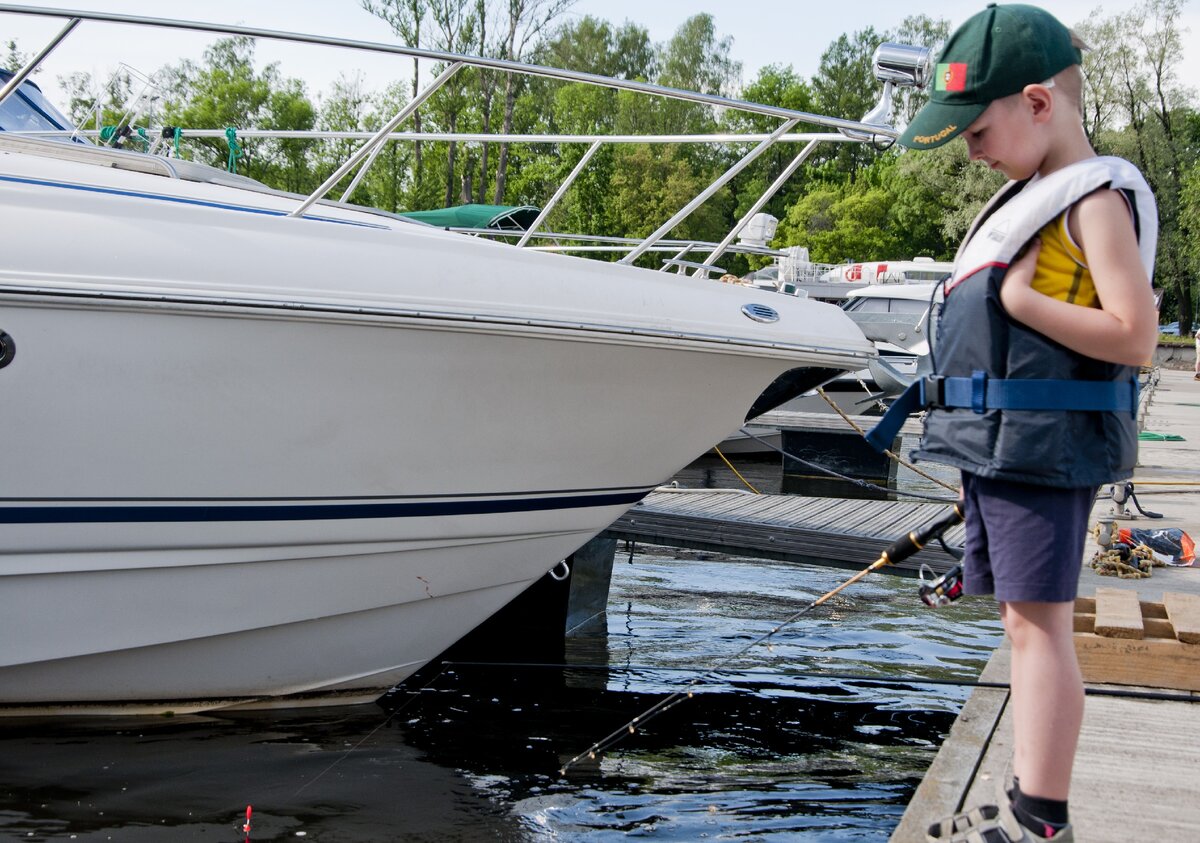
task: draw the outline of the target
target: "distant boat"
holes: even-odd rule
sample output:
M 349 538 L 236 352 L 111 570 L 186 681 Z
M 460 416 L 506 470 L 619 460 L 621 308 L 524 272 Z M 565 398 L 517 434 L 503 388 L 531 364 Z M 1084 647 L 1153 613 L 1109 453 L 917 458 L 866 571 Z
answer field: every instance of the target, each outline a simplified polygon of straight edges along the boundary
M 937 284 L 929 282 L 915 283 L 876 283 L 851 293 L 842 307 L 844 311 L 862 330 L 867 339 L 877 343 L 887 343 L 901 349 L 914 350 L 918 353 L 927 353 L 931 308 L 935 306 L 934 297 Z
M 864 370 L 840 377 L 837 384 L 844 388 L 853 388 L 860 382 L 884 397 L 891 397 L 903 392 L 916 376 L 931 371 L 930 353 L 930 330 L 932 309 L 939 306 L 936 298 L 937 282 L 897 281 L 872 284 L 851 293 L 843 305 L 844 312 L 859 325 L 865 337 L 875 344 L 878 355 Z M 910 272 L 922 270 L 900 270 Z
M 843 303 L 854 294 L 877 284 L 916 284 L 938 281 L 950 274 L 953 264 L 921 257 L 902 261 L 852 262 L 836 265 L 809 261 L 807 248 L 789 247 L 781 251 L 772 264 L 744 275 L 741 280 L 745 285 L 814 298 L 819 300 Z
M 900 284 L 927 283 L 941 281 L 952 272 L 953 263 L 935 261 L 930 258 L 919 257 L 909 260 L 847 263 L 829 270 L 822 280 L 852 283 L 877 284 Z
M 539 216 L 540 209 L 531 205 L 512 206 L 504 205 L 466 204 L 446 208 L 420 211 L 405 211 L 402 216 L 432 225 L 447 228 L 477 229 L 505 231 L 526 231 Z

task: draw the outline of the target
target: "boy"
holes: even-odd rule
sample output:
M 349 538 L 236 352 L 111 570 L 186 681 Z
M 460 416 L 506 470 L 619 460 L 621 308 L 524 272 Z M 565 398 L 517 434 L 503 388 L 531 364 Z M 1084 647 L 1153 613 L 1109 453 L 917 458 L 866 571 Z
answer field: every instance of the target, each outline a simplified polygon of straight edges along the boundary
M 958 28 L 939 57 L 934 92 L 898 142 L 913 149 L 931 149 L 962 135 L 971 157 L 1011 179 L 984 208 L 961 247 L 948 282 L 936 349 L 937 375 L 921 383 L 921 402 L 931 407 L 917 456 L 961 468 L 967 534 L 965 592 L 995 595 L 1012 648 L 1011 696 L 1014 730 L 1013 782 L 1004 799 L 930 827 L 930 841 L 1073 841 L 1066 804 L 1085 697 L 1072 642 L 1073 606 L 1091 507 L 1099 484 L 1130 478 L 1136 457 L 1136 367 L 1152 355 L 1157 337 L 1157 318 L 1150 283 L 1157 233 L 1155 202 L 1139 172 L 1126 161 L 1095 156 L 1081 120 L 1081 44 L 1055 17 L 1033 6 L 992 4 Z

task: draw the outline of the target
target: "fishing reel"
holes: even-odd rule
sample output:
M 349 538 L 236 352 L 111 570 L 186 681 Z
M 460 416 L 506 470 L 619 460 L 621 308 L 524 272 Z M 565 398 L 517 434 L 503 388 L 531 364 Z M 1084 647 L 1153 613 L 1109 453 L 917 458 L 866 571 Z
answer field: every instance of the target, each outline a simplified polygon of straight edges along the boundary
M 930 607 L 936 608 L 948 605 L 963 596 L 963 570 L 961 564 L 956 564 L 948 571 L 939 577 L 928 564 L 921 564 L 919 571 L 920 584 L 919 594 L 923 602 Z

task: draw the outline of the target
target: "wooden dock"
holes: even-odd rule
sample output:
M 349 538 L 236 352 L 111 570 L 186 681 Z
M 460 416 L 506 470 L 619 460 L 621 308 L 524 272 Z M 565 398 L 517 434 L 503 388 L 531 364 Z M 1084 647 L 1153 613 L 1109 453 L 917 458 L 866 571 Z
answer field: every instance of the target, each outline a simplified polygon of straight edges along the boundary
M 1200 840 L 1200 804 L 1194 786 L 1200 730 L 1200 692 L 1196 692 L 1200 643 L 1194 643 L 1196 595 L 1200 595 L 1200 566 L 1155 568 L 1149 579 L 1127 580 L 1099 576 L 1084 562 L 1076 613 L 1076 644 L 1089 693 L 1072 778 L 1070 809 L 1076 840 L 1091 843 L 1138 841 L 1170 843 Z M 966 703 L 891 838 L 894 843 L 920 843 L 928 824 L 967 807 L 996 801 L 1000 784 L 1011 775 L 1012 722 L 1005 688 L 977 688 Z M 1142 421 L 1144 430 L 1181 435 L 1181 441 L 1142 442 L 1134 482 L 1144 507 L 1165 514 L 1162 520 L 1122 522 L 1118 526 L 1180 528 L 1200 538 L 1200 386 L 1188 371 L 1163 370 Z M 1009 650 L 1006 642 L 993 656 L 979 679 L 989 683 L 1008 683 Z M 1111 502 L 1098 500 L 1092 521 L 1110 510 Z M 1100 696 L 1095 691 L 1117 690 L 1134 696 Z M 1102 598 L 1110 601 L 1110 610 L 1102 613 L 1096 604 Z M 1140 606 L 1139 617 L 1131 622 L 1129 606 Z M 1114 599 L 1105 593 L 1114 588 L 1123 595 Z M 1090 543 L 1085 558 L 1089 560 L 1097 547 Z
M 799 431 L 831 431 L 854 430 L 847 422 L 836 413 L 782 410 L 773 410 L 758 416 L 748 424 L 752 427 L 762 426 Z M 869 430 L 880 420 L 879 416 L 868 416 L 848 414 L 848 418 L 862 430 Z M 921 423 L 911 416 L 902 425 L 899 433 L 907 435 L 919 435 L 923 429 Z
M 612 524 L 604 535 L 634 542 L 859 570 L 872 563 L 891 542 L 945 514 L 948 504 L 900 501 L 882 501 L 755 494 L 733 490 L 657 490 Z M 915 577 L 922 562 L 940 573 L 954 564 L 954 559 L 935 543 L 902 564 L 881 569 L 896 574 Z M 952 546 L 962 544 L 962 526 L 950 530 L 946 542 Z

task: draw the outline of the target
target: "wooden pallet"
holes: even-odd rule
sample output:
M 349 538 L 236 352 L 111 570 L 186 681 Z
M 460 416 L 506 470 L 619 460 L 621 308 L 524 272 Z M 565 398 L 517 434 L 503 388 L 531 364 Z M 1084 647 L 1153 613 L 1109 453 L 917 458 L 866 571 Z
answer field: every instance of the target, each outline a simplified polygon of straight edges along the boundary
M 1200 596 L 1168 592 L 1160 603 L 1140 601 L 1135 591 L 1100 587 L 1095 598 L 1078 598 L 1075 607 L 1075 647 L 1085 682 L 1200 691 Z

